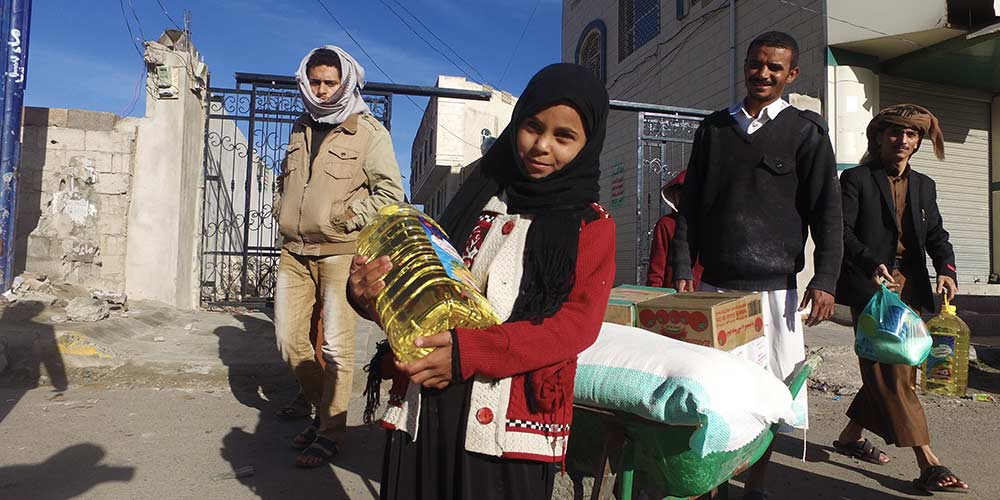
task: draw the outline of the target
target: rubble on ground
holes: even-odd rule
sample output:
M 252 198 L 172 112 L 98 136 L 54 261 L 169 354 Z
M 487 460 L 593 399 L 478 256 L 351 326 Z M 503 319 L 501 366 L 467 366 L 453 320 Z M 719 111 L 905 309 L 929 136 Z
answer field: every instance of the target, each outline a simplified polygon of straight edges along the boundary
M 92 298 L 77 297 L 68 303 L 66 311 L 69 321 L 89 322 L 93 322 L 102 320 L 108 317 L 110 312 L 107 302 Z
M 823 360 L 809 378 L 809 388 L 838 396 L 850 396 L 856 394 L 862 385 L 853 344 L 849 345 L 828 346 L 812 351 L 821 356 Z
M 124 317 L 128 314 L 128 299 L 126 293 L 100 289 L 90 290 L 71 283 L 54 283 L 44 274 L 25 272 L 13 280 L 12 287 L 0 296 L 0 308 L 7 307 L 13 304 L 28 305 L 35 304 L 38 309 L 45 312 L 44 316 L 40 313 L 36 316 L 44 320 L 46 316 L 49 323 L 61 323 L 69 321 L 91 322 L 104 320 L 113 314 Z

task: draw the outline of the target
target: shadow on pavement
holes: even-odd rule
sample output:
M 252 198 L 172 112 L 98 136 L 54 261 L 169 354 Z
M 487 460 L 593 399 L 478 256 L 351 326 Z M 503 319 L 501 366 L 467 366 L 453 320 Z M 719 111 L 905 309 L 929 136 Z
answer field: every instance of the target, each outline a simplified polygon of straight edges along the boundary
M 106 454 L 104 449 L 92 443 L 84 443 L 68 447 L 42 462 L 34 464 L 21 464 L 0 467 L 0 499 L 66 500 L 78 497 L 97 485 L 106 482 L 130 482 L 135 474 L 135 467 L 122 467 L 98 464 Z
M 1000 394 L 1000 348 L 980 346 L 976 346 L 979 362 L 977 363 L 970 363 L 969 370 L 969 392 L 987 392 L 995 394 Z
M 844 500 L 909 500 L 913 496 L 901 496 L 891 491 L 877 490 L 851 482 L 815 474 L 786 466 L 782 464 L 772 463 L 769 467 L 768 477 L 772 487 L 768 487 L 769 498 L 776 499 Z M 744 490 L 737 485 L 730 484 L 729 499 L 743 499 Z
M 233 317 L 241 322 L 242 326 L 220 326 L 213 333 L 218 337 L 220 361 L 227 367 L 230 389 L 234 397 L 243 405 L 260 410 L 269 402 L 291 400 L 285 393 L 292 390 L 292 397 L 297 390 L 297 383 L 279 354 L 275 342 L 273 324 L 270 320 L 248 315 L 238 314 Z
M 348 471 L 360 477 L 367 491 L 348 491 L 336 476 L 333 467 L 326 465 L 311 470 L 297 469 L 293 463 L 299 452 L 291 446 L 292 438 L 309 424 L 307 419 L 291 421 L 277 417 L 275 412 L 296 396 L 298 384 L 280 357 L 276 345 L 271 321 L 248 315 L 235 315 L 243 327 L 228 326 L 217 328 L 214 333 L 219 338 L 219 357 L 228 368 L 230 391 L 241 404 L 258 410 L 258 421 L 252 432 L 240 427 L 233 427 L 223 439 L 219 454 L 230 463 L 233 472 L 248 466 L 253 466 L 253 475 L 235 478 L 261 500 L 283 500 L 291 498 L 319 498 L 338 499 L 379 497 L 376 483 L 381 474 L 381 459 L 385 431 L 371 426 L 348 427 L 344 442 L 332 463 L 334 467 Z
M 303 424 L 291 424 L 262 412 L 259 423 L 252 433 L 240 428 L 233 428 L 224 438 L 220 452 L 223 458 L 229 462 L 234 471 L 247 466 L 254 466 L 254 475 L 237 479 L 259 498 L 263 500 L 283 500 L 293 498 L 314 498 L 337 499 L 378 498 L 377 481 L 381 474 L 381 458 L 384 440 L 384 431 L 368 426 L 354 426 L 348 428 L 344 445 L 332 462 L 333 466 L 350 472 L 361 478 L 366 491 L 347 491 L 328 464 L 312 470 L 297 469 L 292 463 L 299 452 L 291 447 L 291 439 Z
M 768 466 L 768 477 L 771 484 L 770 492 L 772 498 L 812 498 L 817 500 L 830 499 L 884 500 L 908 499 L 919 493 L 909 481 L 882 474 L 874 470 L 849 465 L 830 460 L 831 456 L 836 453 L 833 447 L 808 442 L 806 450 L 806 462 L 824 462 L 844 468 L 877 481 L 885 489 L 877 490 L 855 483 L 822 475 L 773 462 Z M 780 434 L 775 439 L 774 452 L 793 457 L 802 457 L 802 441 L 797 437 Z M 734 486 L 732 490 L 737 490 L 740 494 L 731 494 L 731 498 L 742 498 L 742 491 Z
M 46 307 L 43 303 L 31 301 L 13 303 L 5 307 L 0 315 L 0 330 L 3 334 L 0 338 L 0 354 L 5 362 L 6 368 L 0 367 L 0 385 L 18 389 L 13 402 L 8 401 L 0 407 L 0 422 L 2 422 L 26 391 L 36 388 L 40 385 L 43 366 L 54 391 L 61 392 L 68 388 L 68 380 L 65 365 L 56 340 L 54 328 L 50 325 L 34 321 Z

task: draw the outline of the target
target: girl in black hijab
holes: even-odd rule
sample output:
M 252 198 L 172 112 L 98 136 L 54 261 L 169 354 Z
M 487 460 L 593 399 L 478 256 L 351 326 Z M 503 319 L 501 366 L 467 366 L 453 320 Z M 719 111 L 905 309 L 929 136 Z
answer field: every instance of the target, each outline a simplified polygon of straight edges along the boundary
M 556 464 L 564 459 L 572 415 L 572 396 L 577 354 L 595 342 L 614 276 L 614 223 L 599 204 L 599 159 L 605 135 L 609 96 L 601 83 L 585 68 L 571 64 L 554 64 L 543 69 L 532 78 L 513 111 L 511 122 L 446 209 L 440 221 L 465 259 L 503 323 L 483 330 L 459 328 L 415 341 L 419 347 L 435 347 L 425 358 L 405 364 L 375 358 L 370 366 L 384 378 L 393 378 L 390 403 L 382 422 L 388 431 L 381 492 L 382 499 L 547 499 L 551 496 Z M 354 261 L 348 292 L 363 314 L 373 317 L 371 303 L 384 284 L 380 279 L 392 267 L 386 256 L 371 261 L 360 255 Z M 369 385 L 369 396 L 378 396 L 377 386 Z

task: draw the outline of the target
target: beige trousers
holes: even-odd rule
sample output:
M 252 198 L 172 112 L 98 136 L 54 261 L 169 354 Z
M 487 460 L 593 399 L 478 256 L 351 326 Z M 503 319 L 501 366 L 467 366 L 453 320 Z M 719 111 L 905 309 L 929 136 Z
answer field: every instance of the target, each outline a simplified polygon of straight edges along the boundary
M 346 431 L 347 411 L 351 396 L 354 369 L 355 329 L 358 317 L 346 300 L 346 287 L 352 255 L 316 257 L 295 255 L 283 249 L 279 263 L 275 294 L 275 328 L 278 347 L 284 360 L 289 363 L 300 384 L 302 393 L 316 407 L 320 422 L 319 435 L 340 442 Z M 321 300 L 324 339 L 322 353 L 326 366 L 325 371 L 315 358 L 315 349 L 310 340 L 311 319 L 317 298 Z

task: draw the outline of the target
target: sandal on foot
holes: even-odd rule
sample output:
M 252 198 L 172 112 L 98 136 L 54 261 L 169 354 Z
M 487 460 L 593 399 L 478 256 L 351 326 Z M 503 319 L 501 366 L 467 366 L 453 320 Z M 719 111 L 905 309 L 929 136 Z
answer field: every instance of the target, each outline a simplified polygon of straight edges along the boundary
M 842 443 L 834 440 L 833 445 L 837 452 L 847 456 L 878 465 L 886 465 L 891 460 L 881 461 L 880 458 L 884 454 L 888 460 L 888 455 L 874 445 L 867 439 L 848 443 Z
M 318 422 L 314 421 L 313 424 L 298 434 L 293 438 L 292 445 L 295 449 L 302 450 L 308 447 L 316 440 L 318 431 Z
M 921 490 L 929 493 L 940 492 L 969 493 L 969 488 L 960 486 L 956 484 L 946 486 L 939 484 L 947 478 L 953 478 L 958 482 L 962 482 L 961 479 L 946 467 L 942 465 L 935 465 L 927 468 L 922 471 L 920 477 L 912 481 L 914 486 Z
M 316 468 L 322 466 L 338 454 L 338 448 L 336 442 L 328 438 L 319 435 L 296 459 L 295 466 L 302 468 Z M 310 459 L 318 459 L 314 461 L 304 461 Z
M 319 415 L 317 415 L 313 418 L 313 422 L 303 431 L 295 435 L 295 437 L 292 441 L 292 448 L 299 450 L 305 450 L 312 442 L 316 440 L 316 435 L 319 431 Z

